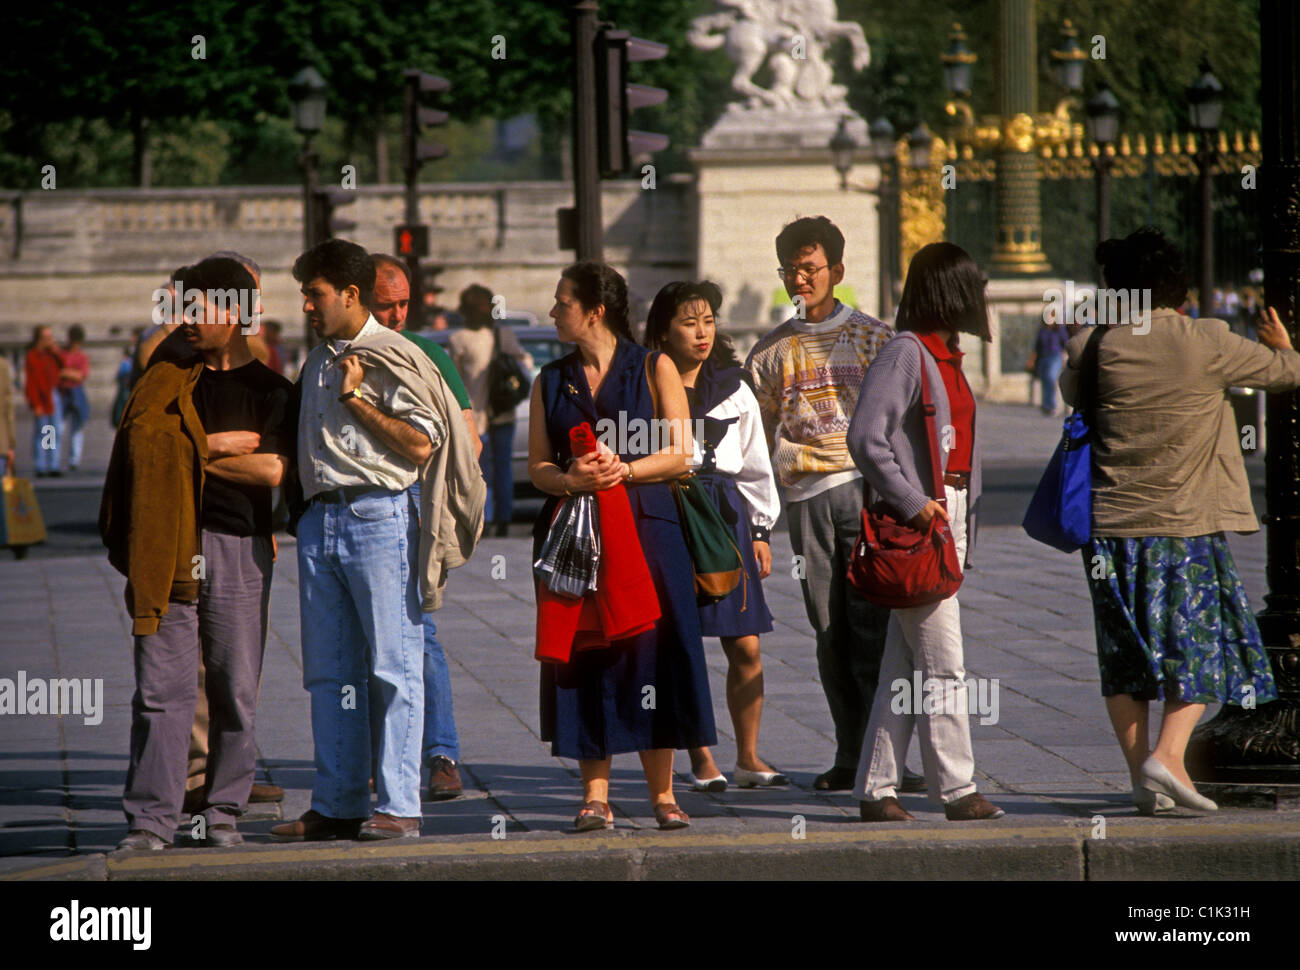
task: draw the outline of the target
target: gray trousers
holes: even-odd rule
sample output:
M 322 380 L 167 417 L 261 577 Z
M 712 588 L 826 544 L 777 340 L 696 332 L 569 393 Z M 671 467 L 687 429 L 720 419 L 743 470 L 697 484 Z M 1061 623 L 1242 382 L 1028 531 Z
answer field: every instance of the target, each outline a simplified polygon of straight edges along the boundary
M 245 809 L 256 769 L 254 723 L 265 642 L 272 571 L 272 544 L 269 536 L 240 537 L 204 530 L 201 537 L 204 573 L 197 603 L 171 602 L 156 634 L 135 638 L 134 662 L 137 687 L 133 697 L 129 766 L 122 804 L 130 827 L 152 832 L 170 843 L 181 816 L 197 696 L 199 655 L 206 666 L 205 691 L 209 709 L 208 795 L 204 811 L 208 825 L 232 823 Z
M 803 558 L 802 588 L 807 614 L 816 634 L 816 652 L 820 678 L 834 724 L 836 739 L 835 768 L 856 770 L 877 687 L 890 611 L 861 598 L 848 584 L 846 574 L 861 524 L 862 486 L 859 480 L 826 490 L 807 500 L 788 503 L 788 519 L 794 553 Z

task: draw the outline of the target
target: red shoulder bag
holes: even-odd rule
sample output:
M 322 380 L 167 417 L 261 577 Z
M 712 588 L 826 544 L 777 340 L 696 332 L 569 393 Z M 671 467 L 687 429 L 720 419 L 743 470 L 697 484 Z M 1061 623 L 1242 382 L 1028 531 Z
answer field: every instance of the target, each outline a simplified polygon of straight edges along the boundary
M 908 608 L 928 605 L 957 593 L 963 578 L 955 541 L 948 523 L 936 514 L 923 531 L 889 515 L 869 511 L 869 490 L 864 476 L 862 524 L 847 573 L 848 581 L 864 599 L 889 608 Z M 943 486 L 935 420 L 936 410 L 932 401 L 925 364 L 922 358 L 921 376 L 922 404 L 927 429 L 932 477 L 931 485 L 932 497 L 947 511 L 946 494 Z

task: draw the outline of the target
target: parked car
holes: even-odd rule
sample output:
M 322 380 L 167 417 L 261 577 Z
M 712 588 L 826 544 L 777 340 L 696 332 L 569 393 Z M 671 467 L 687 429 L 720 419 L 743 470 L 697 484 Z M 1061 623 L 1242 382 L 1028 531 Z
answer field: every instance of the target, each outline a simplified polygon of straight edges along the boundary
M 573 348 L 559 340 L 555 327 L 549 324 L 541 325 L 520 324 L 513 326 L 513 331 L 523 347 L 532 357 L 533 364 L 530 376 L 534 381 L 544 365 L 570 352 Z M 516 410 L 516 423 L 512 453 L 512 473 L 516 496 L 535 496 L 540 494 L 533 486 L 528 475 L 528 446 L 529 400 L 525 399 Z M 446 347 L 454 330 L 425 330 L 420 334 Z M 501 323 L 513 324 L 512 320 L 508 318 Z

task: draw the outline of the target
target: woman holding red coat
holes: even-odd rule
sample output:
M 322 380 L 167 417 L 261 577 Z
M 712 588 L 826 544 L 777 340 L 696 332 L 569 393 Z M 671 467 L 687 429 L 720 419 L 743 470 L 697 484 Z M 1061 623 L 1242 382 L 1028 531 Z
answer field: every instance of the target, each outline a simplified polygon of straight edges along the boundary
M 534 560 L 538 556 L 557 505 L 566 496 L 624 486 L 635 526 L 662 612 L 652 629 L 594 649 L 575 649 L 568 663 L 542 663 L 540 701 L 542 738 L 551 741 L 553 755 L 578 759 L 585 791 L 574 829 L 584 831 L 614 824 L 608 801 L 611 756 L 639 752 L 659 828 L 676 829 L 690 824 L 672 794 L 673 750 L 717 743 L 690 560 L 669 483 L 685 473 L 692 448 L 686 395 L 676 367 L 665 355 L 649 351 L 633 342 L 628 322 L 626 281 L 608 265 L 588 260 L 563 271 L 551 313 L 561 340 L 576 344 L 576 351 L 545 366 L 533 386 L 530 410 L 529 476 L 535 486 L 550 496 L 534 528 Z M 574 457 L 570 431 L 586 421 L 610 447 Z M 652 421 L 667 418 L 668 442 L 658 442 Z M 608 440 L 611 427 L 627 440 Z

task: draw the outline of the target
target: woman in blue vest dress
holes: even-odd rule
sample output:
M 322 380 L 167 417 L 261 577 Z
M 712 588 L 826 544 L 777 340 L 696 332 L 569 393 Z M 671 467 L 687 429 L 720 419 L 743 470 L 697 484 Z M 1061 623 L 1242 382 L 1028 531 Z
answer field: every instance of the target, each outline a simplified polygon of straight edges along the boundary
M 781 511 L 758 406 L 748 374 L 739 364 L 729 339 L 717 331 L 716 314 L 723 295 L 715 283 L 678 281 L 667 284 L 656 295 L 648 315 L 644 344 L 671 357 L 686 387 L 692 421 L 693 467 L 701 488 L 730 524 L 744 574 L 740 585 L 722 600 L 699 607 L 703 636 L 719 638 L 728 661 L 727 700 L 735 732 L 737 754 L 735 779 L 742 788 L 788 785 L 788 778 L 759 758 L 757 744 L 763 701 L 763 678 L 759 636 L 774 629 L 760 581 L 771 573 L 770 531 Z M 692 788 L 712 792 L 726 791 L 727 783 L 707 747 L 690 750 Z
M 599 649 L 575 651 L 568 664 L 542 663 L 540 701 L 542 739 L 551 741 L 553 755 L 578 759 L 585 793 L 574 829 L 582 831 L 613 825 L 608 795 L 611 756 L 639 752 L 659 828 L 683 828 L 690 819 L 676 804 L 672 789 L 673 750 L 717 743 L 690 558 L 684 542 L 669 482 L 684 474 L 691 451 L 686 395 L 676 368 L 664 354 L 654 354 L 633 342 L 628 322 L 626 281 L 610 267 L 598 262 L 580 262 L 563 271 L 551 313 L 561 340 L 578 345 L 576 351 L 544 367 L 533 387 L 530 411 L 529 475 L 535 486 L 550 496 L 534 528 L 534 560 L 538 556 L 556 506 L 563 496 L 624 485 L 663 615 L 652 630 Z M 615 453 L 571 459 L 569 431 L 587 421 Z M 658 450 L 648 430 L 654 417 L 669 418 L 674 439 Z

